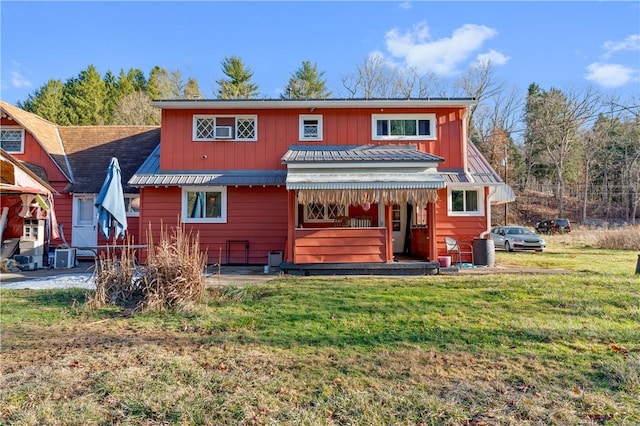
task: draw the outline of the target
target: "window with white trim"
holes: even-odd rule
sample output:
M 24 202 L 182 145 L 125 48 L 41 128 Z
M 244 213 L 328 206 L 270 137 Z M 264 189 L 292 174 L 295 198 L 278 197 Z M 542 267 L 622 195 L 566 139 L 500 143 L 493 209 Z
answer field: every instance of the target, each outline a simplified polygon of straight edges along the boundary
M 11 153 L 24 153 L 24 129 L 17 127 L 9 127 L 3 126 L 0 129 L 0 145 L 6 152 Z
M 299 115 L 299 140 L 302 141 L 308 140 L 315 141 L 321 141 L 323 136 L 322 135 L 322 115 Z
M 220 115 L 193 115 L 193 141 L 220 141 L 224 140 L 245 141 L 257 141 L 257 116 L 253 115 L 242 116 Z
M 140 202 L 140 198 L 139 194 L 124 194 L 125 210 L 127 216 L 139 216 Z
M 436 140 L 436 114 L 372 114 L 372 140 Z
M 186 223 L 226 223 L 227 219 L 227 192 L 226 187 L 216 186 L 209 187 L 183 187 L 182 192 L 182 220 Z
M 305 207 L 304 212 L 305 222 L 331 222 L 338 216 L 345 216 L 347 209 L 345 205 L 314 203 L 310 203 L 303 206 Z
M 449 215 L 483 215 L 484 211 L 481 194 L 483 193 L 481 188 L 466 189 L 448 188 L 448 211 Z

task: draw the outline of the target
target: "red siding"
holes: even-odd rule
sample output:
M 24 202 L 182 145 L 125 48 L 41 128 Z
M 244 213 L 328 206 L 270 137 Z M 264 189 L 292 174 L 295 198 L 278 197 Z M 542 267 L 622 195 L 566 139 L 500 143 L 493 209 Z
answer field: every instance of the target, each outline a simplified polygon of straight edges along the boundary
M 242 110 L 163 110 L 163 125 L 161 137 L 161 170 L 219 170 L 246 169 L 269 170 L 286 168 L 281 162 L 281 158 L 290 146 L 299 144 L 322 145 L 358 145 L 395 143 L 389 142 L 372 141 L 371 132 L 371 114 L 380 113 L 380 109 L 325 109 L 319 108 L 312 113 L 323 115 L 323 142 L 300 142 L 298 130 L 299 114 L 309 114 L 308 109 Z M 463 167 L 461 139 L 463 122 L 461 118 L 462 110 L 449 108 L 429 109 L 401 108 L 403 109 L 385 109 L 383 113 L 433 113 L 437 114 L 438 130 L 438 139 L 434 141 L 407 141 L 402 143 L 417 145 L 419 149 L 444 157 L 446 161 L 441 167 Z M 192 142 L 193 116 L 200 114 L 237 115 L 257 115 L 258 119 L 257 141 L 253 142 L 226 141 Z
M 446 254 L 446 246 L 444 240 L 445 237 L 452 237 L 466 243 L 472 244 L 474 239 L 479 238 L 480 234 L 487 229 L 487 214 L 486 209 L 491 208 L 486 206 L 486 192 L 484 197 L 485 209 L 485 214 L 481 216 L 448 216 L 448 209 L 446 196 L 447 192 L 446 189 L 440 191 L 440 199 L 436 204 L 437 228 L 436 226 L 437 252 L 438 257 Z M 462 259 L 463 262 L 471 262 L 471 256 Z
M 208 264 L 217 264 L 221 256 L 222 264 L 227 264 L 227 241 L 249 241 L 248 264 L 266 264 L 269 251 L 285 252 L 287 229 L 287 193 L 284 187 L 237 187 L 227 187 L 227 224 L 185 224 L 186 232 L 199 233 L 201 249 L 208 251 Z M 152 224 L 154 242 L 159 240 L 161 223 L 170 228 L 175 227 L 179 220 L 181 209 L 181 189 L 176 187 L 167 188 L 145 188 L 142 192 L 143 208 L 141 212 L 140 241 L 147 244 L 148 223 Z M 244 263 L 244 243 L 230 243 L 229 263 Z
M 385 229 L 376 228 L 328 228 L 324 229 L 299 229 L 295 231 L 295 264 L 312 263 L 333 263 L 386 262 L 386 252 Z

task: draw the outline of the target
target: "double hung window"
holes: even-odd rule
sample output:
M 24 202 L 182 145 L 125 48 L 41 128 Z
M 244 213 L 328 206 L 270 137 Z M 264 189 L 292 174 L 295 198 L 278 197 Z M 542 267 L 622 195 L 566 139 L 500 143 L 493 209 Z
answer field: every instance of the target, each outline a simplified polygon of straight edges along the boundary
M 182 189 L 182 218 L 184 222 L 207 223 L 226 223 L 227 217 L 227 194 L 226 187 L 192 187 Z
M 480 196 L 481 190 L 477 188 L 471 189 L 453 189 L 449 188 L 449 198 L 448 209 L 450 215 L 480 215 L 484 214 Z

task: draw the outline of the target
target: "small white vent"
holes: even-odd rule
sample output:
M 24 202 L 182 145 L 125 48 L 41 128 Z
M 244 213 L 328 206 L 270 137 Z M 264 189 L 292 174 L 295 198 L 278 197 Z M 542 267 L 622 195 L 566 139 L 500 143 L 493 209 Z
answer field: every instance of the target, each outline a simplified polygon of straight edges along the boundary
M 228 139 L 232 138 L 232 127 L 230 126 L 216 126 L 215 129 L 215 138 L 218 139 Z

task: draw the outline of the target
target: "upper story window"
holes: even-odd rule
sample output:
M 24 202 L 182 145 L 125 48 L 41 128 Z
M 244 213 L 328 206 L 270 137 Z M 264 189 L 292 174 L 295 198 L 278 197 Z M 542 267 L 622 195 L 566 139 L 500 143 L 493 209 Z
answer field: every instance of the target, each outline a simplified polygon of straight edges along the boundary
M 436 139 L 436 118 L 435 114 L 372 114 L 372 140 L 432 140 Z
M 193 141 L 200 141 L 228 140 L 245 141 L 257 141 L 257 116 L 253 115 L 247 116 L 209 115 L 193 115 Z
M 305 205 L 305 222 L 329 222 L 334 220 L 338 216 L 345 216 L 347 209 L 345 205 L 331 204 L 311 203 Z
M 0 140 L 2 149 L 9 153 L 24 153 L 24 129 L 17 127 L 7 127 L 3 126 L 0 130 Z
M 299 115 L 299 140 L 302 141 L 308 140 L 315 141 L 321 141 L 323 136 L 322 135 L 322 115 Z
M 483 205 L 481 202 L 481 189 L 477 188 L 469 189 L 453 189 L 449 188 L 448 205 L 449 215 L 483 215 Z
M 182 193 L 182 218 L 183 222 L 198 223 L 226 223 L 227 219 L 227 192 L 226 187 L 214 186 L 209 187 L 195 187 L 183 188 Z

